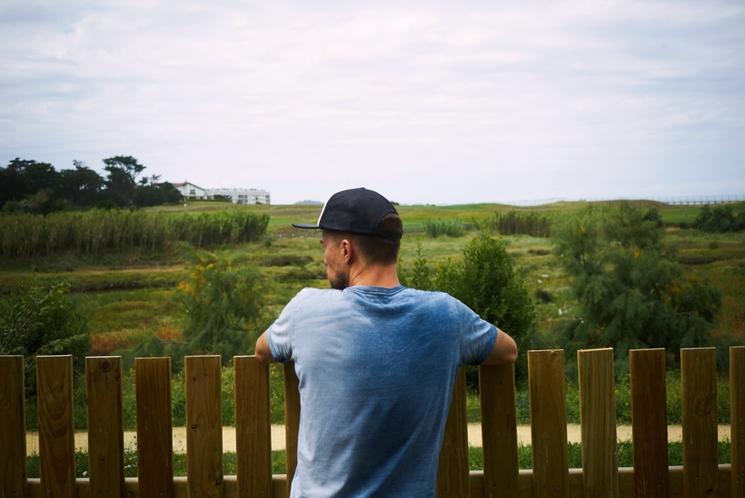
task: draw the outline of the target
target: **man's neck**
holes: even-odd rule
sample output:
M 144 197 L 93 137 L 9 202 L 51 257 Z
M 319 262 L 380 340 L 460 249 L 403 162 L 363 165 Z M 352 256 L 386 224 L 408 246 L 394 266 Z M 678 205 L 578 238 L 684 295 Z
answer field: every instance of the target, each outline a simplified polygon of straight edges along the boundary
M 395 264 L 386 266 L 378 265 L 368 265 L 350 268 L 349 286 L 373 286 L 391 288 L 396 287 L 400 285 L 397 273 L 397 266 Z

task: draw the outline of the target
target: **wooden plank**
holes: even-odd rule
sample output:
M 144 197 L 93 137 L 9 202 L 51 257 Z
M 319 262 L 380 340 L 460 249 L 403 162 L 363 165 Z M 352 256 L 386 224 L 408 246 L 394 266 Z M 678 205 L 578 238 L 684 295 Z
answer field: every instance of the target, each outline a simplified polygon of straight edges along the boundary
M 135 369 L 138 464 L 138 473 L 140 485 L 140 497 L 145 498 L 173 498 L 172 428 L 171 407 L 171 361 L 169 357 L 135 358 Z
M 221 393 L 221 357 L 217 355 L 206 355 L 202 356 L 186 356 L 185 361 L 186 415 L 187 435 L 187 474 L 189 498 L 217 498 L 223 496 L 222 441 Z
M 580 397 L 580 412 L 582 443 L 582 458 L 585 493 L 586 498 L 615 498 L 619 496 L 616 448 L 616 432 L 614 382 L 613 349 L 608 348 L 603 349 L 578 350 L 578 373 Z
M 286 442 L 286 472 L 288 477 L 287 492 L 288 497 L 291 492 L 291 486 L 297 463 L 297 457 L 299 426 L 301 405 L 300 407 L 299 381 L 294 369 L 294 362 L 287 361 L 284 365 L 285 420 Z
M 716 349 L 712 348 L 693 348 L 681 349 L 681 399 L 682 407 L 684 462 L 684 495 L 687 498 L 709 497 L 717 495 L 717 423 L 716 400 Z
M 26 461 L 24 399 L 24 361 L 23 356 L 0 356 L 0 442 L 0 498 L 24 498 L 26 489 L 26 476 L 25 467 Z
M 631 388 L 633 457 L 635 471 L 634 476 L 635 493 L 638 498 L 654 498 L 667 496 L 669 492 L 668 469 L 668 452 L 666 406 L 666 390 L 665 349 L 638 349 L 629 351 L 629 357 Z
M 516 496 L 518 488 L 517 435 L 514 374 L 514 364 L 506 365 L 480 365 L 479 370 L 479 383 L 481 406 L 482 444 L 484 459 L 484 496 L 489 498 L 508 497 Z
M 729 354 L 730 383 L 731 431 L 731 466 L 732 470 L 731 489 L 731 498 L 745 498 L 745 346 L 730 347 Z
M 58 356 L 37 356 L 37 391 L 39 422 L 40 477 L 45 498 L 76 497 L 75 476 L 73 407 L 73 371 L 71 354 Z
M 86 357 L 86 372 L 88 415 L 88 450 L 90 483 L 92 496 L 115 498 L 124 497 L 124 466 L 121 385 L 121 357 Z
M 552 350 L 528 351 L 528 367 L 531 419 L 531 433 L 535 498 L 567 498 L 569 491 L 568 457 L 566 413 L 566 389 L 564 359 L 564 350 Z
M 465 372 L 463 368 L 458 371 L 455 381 L 451 403 L 445 427 L 444 437 L 439 459 L 437 482 L 437 496 L 441 498 L 468 498 L 470 489 L 469 483 L 467 426 L 466 409 L 466 391 Z
M 238 494 L 240 498 L 272 498 L 271 437 L 269 375 L 268 366 L 262 363 L 254 356 L 237 356 L 233 358 L 234 371 L 235 409 Z

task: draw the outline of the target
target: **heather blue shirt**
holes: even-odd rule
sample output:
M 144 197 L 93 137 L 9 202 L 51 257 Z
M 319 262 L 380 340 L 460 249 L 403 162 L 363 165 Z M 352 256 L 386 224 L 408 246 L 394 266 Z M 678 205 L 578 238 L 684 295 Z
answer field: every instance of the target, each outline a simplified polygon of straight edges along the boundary
M 301 408 L 297 466 L 292 485 L 292 498 L 371 497 L 396 498 L 434 497 L 439 453 L 457 369 L 464 364 L 478 364 L 487 358 L 496 340 L 497 328 L 483 320 L 464 304 L 445 293 L 420 291 L 400 286 L 393 288 L 354 286 L 341 291 L 305 288 L 291 300 L 268 331 L 271 356 L 280 361 L 293 360 L 299 381 Z

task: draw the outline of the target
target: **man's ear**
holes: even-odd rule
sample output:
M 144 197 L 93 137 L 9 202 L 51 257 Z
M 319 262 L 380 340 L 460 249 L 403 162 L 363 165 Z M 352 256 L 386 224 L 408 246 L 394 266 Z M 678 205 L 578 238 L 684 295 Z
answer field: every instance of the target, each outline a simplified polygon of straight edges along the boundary
M 354 247 L 350 240 L 344 238 L 341 242 L 341 247 L 342 255 L 344 259 L 345 263 L 349 264 L 354 260 L 352 259 L 356 256 L 355 252 Z

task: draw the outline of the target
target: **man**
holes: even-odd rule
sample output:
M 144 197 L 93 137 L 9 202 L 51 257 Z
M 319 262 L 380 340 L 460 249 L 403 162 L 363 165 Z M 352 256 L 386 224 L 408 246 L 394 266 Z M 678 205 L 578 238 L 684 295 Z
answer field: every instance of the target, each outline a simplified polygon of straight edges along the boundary
M 256 343 L 256 356 L 264 362 L 293 360 L 299 383 L 301 410 L 297 463 L 291 494 L 292 498 L 339 497 L 413 498 L 434 496 L 439 453 L 457 370 L 464 364 L 515 362 L 518 351 L 510 336 L 485 321 L 459 301 L 445 293 L 412 290 L 399 284 L 396 263 L 403 229 L 401 220 L 392 204 L 376 192 L 361 188 L 336 192 L 325 205 L 316 225 L 294 225 L 300 228 L 321 229 L 326 270 L 332 289 L 303 289 L 288 303 L 278 318 Z

